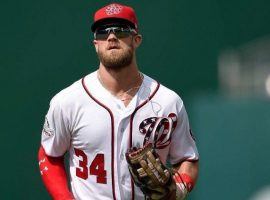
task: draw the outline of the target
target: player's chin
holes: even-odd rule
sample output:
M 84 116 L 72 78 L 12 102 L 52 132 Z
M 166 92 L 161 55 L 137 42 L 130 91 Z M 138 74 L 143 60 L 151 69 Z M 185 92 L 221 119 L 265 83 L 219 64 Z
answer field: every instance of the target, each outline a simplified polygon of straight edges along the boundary
M 111 57 L 111 56 L 116 57 L 122 57 L 126 54 L 124 50 L 122 49 L 113 49 L 109 50 L 107 55 Z

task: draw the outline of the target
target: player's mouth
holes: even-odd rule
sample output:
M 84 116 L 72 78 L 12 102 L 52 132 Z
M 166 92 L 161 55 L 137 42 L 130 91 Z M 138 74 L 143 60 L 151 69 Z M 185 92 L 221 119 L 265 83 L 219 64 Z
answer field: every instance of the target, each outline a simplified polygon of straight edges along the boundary
M 115 49 L 119 49 L 121 48 L 117 45 L 111 45 L 107 47 L 107 50 Z

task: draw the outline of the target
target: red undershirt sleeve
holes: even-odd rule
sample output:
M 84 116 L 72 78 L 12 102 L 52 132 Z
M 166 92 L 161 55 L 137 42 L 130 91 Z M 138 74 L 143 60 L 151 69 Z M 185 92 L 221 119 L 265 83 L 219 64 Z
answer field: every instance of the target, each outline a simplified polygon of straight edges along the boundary
M 42 146 L 41 146 L 38 153 L 39 167 L 43 183 L 51 196 L 54 200 L 70 200 L 74 199 L 74 198 L 68 187 L 68 181 L 64 163 L 64 156 L 58 157 L 53 157 L 47 156 Z

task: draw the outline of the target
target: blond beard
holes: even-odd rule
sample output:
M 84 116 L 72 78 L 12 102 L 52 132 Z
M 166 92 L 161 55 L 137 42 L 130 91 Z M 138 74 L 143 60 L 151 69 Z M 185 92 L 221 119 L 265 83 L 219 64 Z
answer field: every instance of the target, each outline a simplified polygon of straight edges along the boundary
M 133 55 L 133 48 L 131 47 L 127 48 L 129 49 L 122 50 L 124 49 L 119 50 L 119 49 L 109 51 L 108 53 L 99 51 L 97 53 L 100 61 L 104 66 L 105 67 L 109 69 L 118 70 L 123 68 L 131 64 L 132 63 Z

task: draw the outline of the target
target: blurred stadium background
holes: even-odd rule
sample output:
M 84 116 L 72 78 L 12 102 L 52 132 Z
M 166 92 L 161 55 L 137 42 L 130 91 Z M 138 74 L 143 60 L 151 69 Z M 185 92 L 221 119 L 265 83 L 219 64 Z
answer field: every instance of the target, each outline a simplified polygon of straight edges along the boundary
M 139 65 L 142 71 L 179 93 L 185 102 L 201 156 L 199 181 L 189 200 L 270 200 L 270 162 L 269 158 L 270 120 L 270 1 L 264 0 L 226 0 L 189 1 L 185 0 L 155 1 L 130 0 L 128 1 L 119 1 L 133 6 L 137 12 L 140 30 L 143 36 L 143 43 L 138 52 Z M 97 68 L 98 62 L 91 42 L 93 38 L 89 28 L 94 10 L 112 1 L 41 1 L 28 0 L 24 1 L 0 1 L 1 12 L 0 45 L 1 102 L 0 106 L 1 134 L 1 199 L 45 200 L 49 198 L 41 182 L 36 156 L 40 141 L 40 134 L 49 101 L 55 93 Z

